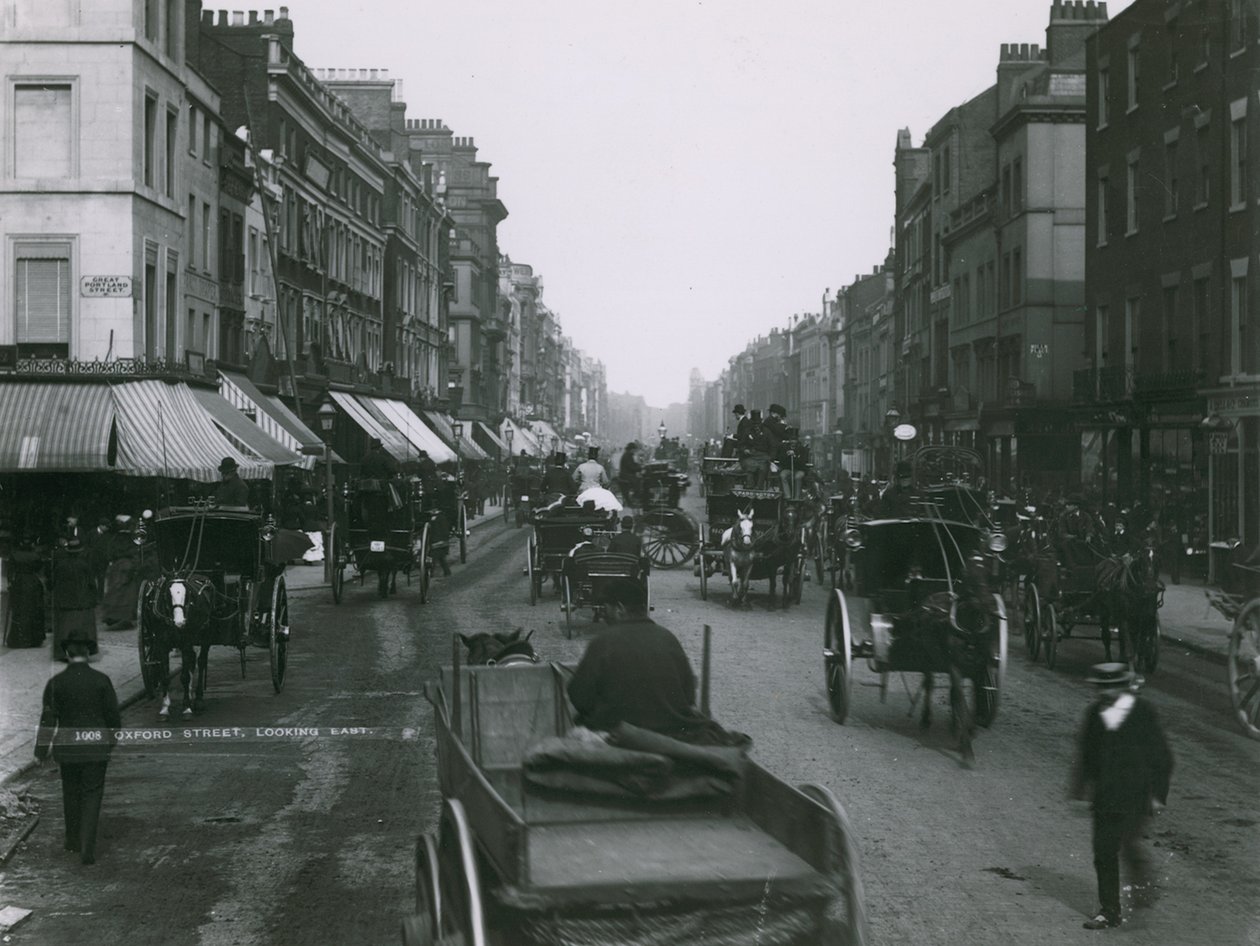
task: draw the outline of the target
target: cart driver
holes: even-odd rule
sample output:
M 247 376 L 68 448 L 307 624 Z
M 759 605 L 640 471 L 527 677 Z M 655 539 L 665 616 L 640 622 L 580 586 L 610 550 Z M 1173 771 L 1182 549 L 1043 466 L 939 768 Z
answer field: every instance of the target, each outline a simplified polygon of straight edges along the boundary
M 218 469 L 222 478 L 216 490 L 215 497 L 215 503 L 221 507 L 242 508 L 248 508 L 249 502 L 249 486 L 239 477 L 237 461 L 230 457 L 224 457 L 219 465 Z
M 913 467 L 907 460 L 897 461 L 893 482 L 880 494 L 877 506 L 877 515 L 883 518 L 904 518 L 912 515 L 913 477 Z

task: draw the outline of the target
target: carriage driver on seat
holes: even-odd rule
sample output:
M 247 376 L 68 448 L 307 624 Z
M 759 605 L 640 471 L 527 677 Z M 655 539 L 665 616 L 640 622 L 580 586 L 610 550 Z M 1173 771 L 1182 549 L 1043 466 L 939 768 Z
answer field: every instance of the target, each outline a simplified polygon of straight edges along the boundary
M 230 457 L 224 457 L 218 467 L 222 479 L 216 490 L 215 497 L 215 503 L 222 507 L 248 509 L 249 505 L 249 487 L 239 476 L 237 462 Z

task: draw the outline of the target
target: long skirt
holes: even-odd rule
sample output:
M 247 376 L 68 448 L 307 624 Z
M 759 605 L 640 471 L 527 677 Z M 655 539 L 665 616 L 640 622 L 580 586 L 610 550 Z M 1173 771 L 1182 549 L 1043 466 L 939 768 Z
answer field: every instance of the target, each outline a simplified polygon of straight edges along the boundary
M 54 659 L 64 658 L 62 643 L 69 634 L 75 631 L 87 634 L 91 640 L 89 654 L 98 653 L 95 607 L 85 609 L 58 609 L 53 611 L 54 625 L 52 652 Z
M 42 584 L 37 576 L 28 571 L 15 574 L 10 582 L 9 593 L 9 615 L 5 643 L 11 648 L 39 647 L 45 642 L 47 624 L 45 591 Z
M 106 577 L 106 588 L 102 618 L 106 622 L 133 622 L 136 618 L 140 585 L 140 574 L 136 562 L 129 558 L 115 560 L 110 563 Z

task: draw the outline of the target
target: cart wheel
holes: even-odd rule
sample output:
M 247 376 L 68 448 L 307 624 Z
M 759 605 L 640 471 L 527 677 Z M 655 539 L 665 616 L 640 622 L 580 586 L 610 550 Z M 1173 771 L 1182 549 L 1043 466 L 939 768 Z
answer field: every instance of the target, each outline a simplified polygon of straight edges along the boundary
M 477 862 L 472 833 L 462 804 L 457 799 L 446 799 L 437 844 L 438 883 L 440 911 L 437 926 L 440 940 L 450 937 L 464 946 L 487 946 L 487 934 Z
M 287 663 L 287 650 L 290 631 L 287 604 L 287 590 L 282 576 L 278 575 L 274 578 L 268 633 L 270 665 L 273 686 L 276 693 L 280 693 L 283 687 Z
M 1245 605 L 1233 624 L 1229 637 L 1227 670 L 1231 702 L 1238 722 L 1246 734 L 1253 739 L 1260 739 L 1260 599 L 1253 599 Z
M 1028 658 L 1035 662 L 1040 652 L 1041 640 L 1041 619 L 1042 609 L 1039 592 L 1035 584 L 1030 581 L 1025 584 L 1022 612 L 1023 618 L 1023 630 Z
M 703 601 L 707 601 L 708 595 L 708 583 L 709 571 L 703 532 L 702 531 L 701 541 L 697 553 L 697 561 L 699 568 L 699 577 L 700 581 L 701 597 Z
M 567 574 L 562 577 L 562 609 L 565 613 L 566 633 L 566 639 L 572 639 L 573 633 L 573 616 L 574 604 L 571 583 Z
M 1135 643 L 1135 658 L 1136 670 L 1143 675 L 1149 675 L 1154 673 L 1158 667 L 1162 632 L 1162 624 L 1156 611 L 1149 619 L 1144 619 L 1142 628 L 1137 636 Z
M 422 529 L 420 545 L 417 556 L 416 566 L 419 570 L 418 587 L 421 603 L 427 603 L 429 591 L 430 568 L 429 553 L 429 524 L 427 521 Z
M 465 504 L 461 496 L 459 504 L 458 524 L 459 532 L 459 558 L 461 565 L 466 563 L 467 548 L 466 544 L 467 538 L 467 512 Z
M 829 600 L 825 619 L 824 656 L 825 681 L 833 719 L 840 724 L 844 723 L 848 715 L 850 698 L 852 665 L 852 638 L 846 598 L 842 591 L 836 589 Z
M 159 634 L 154 622 L 150 620 L 145 606 L 152 584 L 148 579 L 141 583 L 139 592 L 140 612 L 138 642 L 140 670 L 145 697 L 153 698 L 157 690 L 162 670 L 164 655 L 160 651 Z
M 330 572 L 330 581 L 334 603 L 341 604 L 344 582 L 344 560 L 341 545 L 342 540 L 334 522 L 330 529 L 327 543 L 324 551 Z
M 838 836 L 834 851 L 838 862 L 833 865 L 832 874 L 841 890 L 842 904 L 832 904 L 824 912 L 818 945 L 823 946 L 863 946 L 870 942 L 869 924 L 865 908 L 864 891 L 860 867 L 860 851 L 856 840 L 857 835 L 847 814 L 832 792 L 826 787 L 806 782 L 798 788 L 806 796 L 823 807 L 832 815 Z
M 1005 603 L 1000 594 L 993 594 L 997 625 L 996 634 L 991 644 L 989 657 L 983 670 L 973 678 L 973 713 L 977 725 L 987 728 L 991 725 L 997 714 L 1001 689 L 1004 682 L 1008 643 L 1008 622 Z
M 642 536 L 644 553 L 655 566 L 662 568 L 672 568 L 684 565 L 695 555 L 699 545 L 699 527 L 693 518 L 679 510 L 666 509 L 649 512 L 639 518 L 635 531 Z
M 1053 603 L 1046 603 L 1042 616 L 1042 629 L 1045 647 L 1045 658 L 1048 669 L 1054 670 L 1057 662 L 1057 653 L 1059 638 L 1059 629 L 1056 609 Z
M 434 944 L 439 936 L 442 913 L 442 902 L 440 884 L 440 867 L 437 842 L 431 834 L 424 834 L 417 839 L 415 859 L 416 875 L 416 897 L 415 914 L 411 918 L 416 929 L 417 944 Z
M 801 604 L 802 599 L 804 575 L 807 567 L 807 562 L 803 546 L 800 554 L 799 554 L 793 574 L 790 591 L 792 602 L 797 605 Z
M 813 541 L 813 558 L 815 578 L 819 585 L 823 584 L 826 561 L 826 551 L 828 543 L 827 534 L 827 526 L 825 516 L 819 523 L 814 532 Z
M 539 596 L 540 586 L 539 576 L 536 575 L 534 565 L 535 543 L 535 539 L 532 534 L 527 544 L 527 577 L 529 585 L 530 601 L 531 606 L 536 605 Z

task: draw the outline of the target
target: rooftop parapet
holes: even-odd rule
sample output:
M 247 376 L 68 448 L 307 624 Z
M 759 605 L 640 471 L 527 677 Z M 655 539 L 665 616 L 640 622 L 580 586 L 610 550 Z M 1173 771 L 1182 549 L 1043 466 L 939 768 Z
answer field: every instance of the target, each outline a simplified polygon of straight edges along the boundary
M 1051 20 L 1093 21 L 1098 20 L 1108 20 L 1107 3 L 1091 0 L 1054 0 L 1051 11 Z
M 1001 62 L 1038 62 L 1046 59 L 1046 54 L 1038 44 L 1020 43 L 1002 43 L 1000 49 L 1000 54 L 999 58 Z
M 229 28 L 234 27 L 266 27 L 273 26 L 277 20 L 289 20 L 289 10 L 287 6 L 280 6 L 278 18 L 273 10 L 263 10 L 261 21 L 258 11 L 238 11 L 218 10 L 216 19 L 216 11 L 203 9 L 201 15 L 201 24 L 205 27 Z

